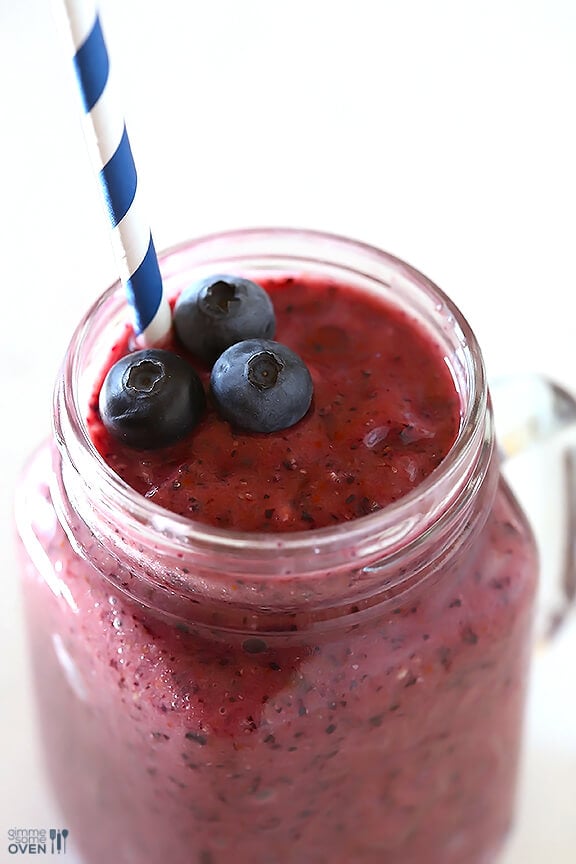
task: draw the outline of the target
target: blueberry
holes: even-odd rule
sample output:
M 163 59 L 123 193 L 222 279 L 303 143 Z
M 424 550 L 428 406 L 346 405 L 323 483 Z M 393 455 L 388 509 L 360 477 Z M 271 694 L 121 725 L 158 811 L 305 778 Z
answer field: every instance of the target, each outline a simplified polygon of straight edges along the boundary
M 194 369 L 182 358 L 171 352 L 158 349 L 146 349 L 126 355 L 113 365 L 106 376 L 99 397 L 99 406 L 101 418 L 108 431 L 115 437 L 129 446 L 138 449 L 154 449 L 168 445 L 185 436 L 199 420 L 205 407 L 205 394 L 200 380 Z
M 223 352 L 212 369 L 211 380 L 212 393 L 220 414 L 233 425 L 255 432 L 274 432 L 292 426 L 305 415 L 310 405 L 313 391 L 312 380 L 308 369 L 300 357 L 284 345 L 270 340 L 252 339 L 237 343 Z
M 182 292 L 174 308 L 174 325 L 180 340 L 193 353 L 208 363 L 213 362 L 225 349 L 242 340 L 253 338 L 273 338 L 276 324 L 272 301 L 263 288 L 250 280 L 228 275 L 215 275 L 198 281 Z

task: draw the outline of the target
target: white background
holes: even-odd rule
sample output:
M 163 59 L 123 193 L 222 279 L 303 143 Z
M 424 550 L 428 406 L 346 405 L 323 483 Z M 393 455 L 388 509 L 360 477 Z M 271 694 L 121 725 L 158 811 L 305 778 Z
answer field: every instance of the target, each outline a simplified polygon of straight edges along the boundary
M 572 0 L 346 0 L 267 1 L 107 0 L 101 4 L 103 23 L 126 112 L 131 139 L 158 249 L 212 230 L 260 224 L 282 224 L 330 230 L 372 242 L 410 261 L 444 288 L 466 313 L 482 343 L 490 376 L 523 369 L 543 372 L 576 390 L 575 343 L 576 134 L 574 120 L 576 5 Z M 0 0 L 0 348 L 2 443 L 0 450 L 0 572 L 3 578 L 0 627 L 0 863 L 15 859 L 6 852 L 6 831 L 11 827 L 58 824 L 41 777 L 10 532 L 11 492 L 24 457 L 48 429 L 52 384 L 69 334 L 87 304 L 116 277 L 106 223 L 83 141 L 78 99 L 65 43 L 57 32 L 47 0 Z M 576 769 L 575 625 L 536 658 L 519 826 L 505 864 L 575 864 L 576 824 L 570 804 Z

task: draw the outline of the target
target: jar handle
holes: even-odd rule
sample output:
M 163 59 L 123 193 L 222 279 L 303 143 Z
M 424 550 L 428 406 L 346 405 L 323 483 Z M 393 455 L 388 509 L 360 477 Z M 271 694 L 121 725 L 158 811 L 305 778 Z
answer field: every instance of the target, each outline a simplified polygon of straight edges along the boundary
M 492 380 L 490 387 L 494 408 L 496 432 L 506 477 L 520 501 L 532 525 L 540 551 L 541 575 L 536 627 L 537 638 L 547 640 L 554 637 L 573 608 L 576 598 L 576 399 L 570 392 L 543 376 L 519 373 Z

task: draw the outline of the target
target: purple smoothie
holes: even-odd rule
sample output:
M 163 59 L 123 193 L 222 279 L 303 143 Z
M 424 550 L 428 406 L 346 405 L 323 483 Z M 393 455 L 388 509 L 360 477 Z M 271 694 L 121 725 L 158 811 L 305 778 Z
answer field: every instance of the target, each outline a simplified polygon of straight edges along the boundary
M 302 422 L 280 434 L 248 435 L 232 429 L 211 409 L 189 439 L 157 453 L 129 451 L 109 439 L 95 411 L 94 389 L 111 362 L 127 350 L 130 333 L 120 328 L 85 396 L 83 449 L 90 435 L 107 463 L 137 491 L 130 493 L 117 481 L 87 477 L 77 449 L 54 457 L 56 480 L 49 489 L 46 450 L 31 464 L 19 503 L 43 555 L 24 528 L 23 566 L 38 694 L 49 770 L 73 838 L 90 864 L 157 864 L 165 860 L 183 864 L 289 864 L 487 864 L 494 861 L 511 823 L 536 571 L 534 545 L 523 517 L 500 478 L 484 412 L 469 431 L 469 410 L 458 369 L 441 338 L 399 303 L 361 289 L 358 274 L 322 277 L 295 270 L 263 277 L 276 306 L 279 338 L 303 355 L 315 380 L 314 404 Z M 168 277 L 185 269 L 178 255 L 164 263 Z M 182 532 L 189 519 L 197 528 Z
M 99 381 L 87 417 L 91 436 L 102 457 L 133 489 L 168 510 L 203 523 L 248 532 L 310 530 L 349 521 L 379 510 L 408 493 L 436 468 L 453 445 L 460 424 L 460 403 L 450 372 L 434 343 L 414 324 L 408 313 L 336 281 L 291 277 L 270 277 L 259 281 L 273 300 L 277 324 L 276 340 L 292 348 L 307 364 L 314 382 L 314 404 L 300 423 L 274 434 L 245 433 L 222 420 L 212 403 L 199 427 L 175 445 L 147 451 L 135 450 L 114 439 L 104 428 L 98 412 Z M 208 386 L 209 369 L 188 353 L 174 335 L 166 348 L 179 354 L 195 365 Z M 131 335 L 129 331 L 115 347 L 111 361 L 129 352 Z

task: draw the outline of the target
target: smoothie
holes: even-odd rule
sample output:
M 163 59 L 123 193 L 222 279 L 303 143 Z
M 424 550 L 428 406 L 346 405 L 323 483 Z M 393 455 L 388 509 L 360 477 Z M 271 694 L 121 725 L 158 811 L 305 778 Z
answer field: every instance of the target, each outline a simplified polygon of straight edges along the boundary
M 438 348 L 413 322 L 405 311 L 383 303 L 382 299 L 333 281 L 273 277 L 259 281 L 273 301 L 277 324 L 276 339 L 296 352 L 308 364 L 314 383 L 314 406 L 298 424 L 275 434 L 246 434 L 221 419 L 212 404 L 200 426 L 178 444 L 142 453 L 115 440 L 104 428 L 99 415 L 98 400 L 101 381 L 96 387 L 88 421 L 92 438 L 105 461 L 136 491 L 170 511 L 211 525 L 243 531 L 295 531 L 316 529 L 369 514 L 404 496 L 437 467 L 455 441 L 460 421 L 460 403 L 449 369 Z M 198 368 L 208 388 L 209 366 L 204 367 L 173 337 L 167 348 L 189 359 Z M 113 359 L 129 352 L 130 331 L 115 347 Z
M 446 502 L 459 482 L 452 454 L 462 443 L 468 407 L 443 341 L 404 306 L 359 288 L 357 280 L 296 273 L 264 277 L 277 317 L 277 337 L 305 359 L 314 381 L 314 402 L 301 422 L 277 434 L 242 433 L 221 419 L 210 400 L 205 416 L 189 436 L 168 448 L 135 451 L 113 440 L 100 421 L 97 398 L 105 371 L 132 346 L 128 328 L 114 340 L 86 399 L 84 429 L 107 464 L 135 491 L 127 494 L 134 507 L 123 524 L 98 495 L 85 507 L 91 480 L 69 466 L 61 449 L 53 464 L 57 480 L 48 486 L 50 456 L 44 448 L 30 465 L 19 507 L 28 615 L 48 767 L 71 834 L 88 864 L 229 864 L 404 864 L 493 864 L 511 824 L 536 573 L 535 547 L 524 519 L 499 476 L 488 427 L 468 442 L 469 479 L 452 507 Z M 205 383 L 210 367 L 195 363 Z M 169 348 L 188 356 L 176 339 Z M 82 499 L 70 490 L 81 483 Z

